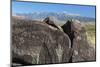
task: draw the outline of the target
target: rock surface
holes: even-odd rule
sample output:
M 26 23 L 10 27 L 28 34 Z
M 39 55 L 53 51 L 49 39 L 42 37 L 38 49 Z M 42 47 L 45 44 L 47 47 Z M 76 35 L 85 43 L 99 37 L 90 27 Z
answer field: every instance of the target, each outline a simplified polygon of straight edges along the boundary
M 19 58 L 25 62 L 27 62 L 29 64 L 47 64 L 54 63 L 65 62 L 69 62 L 70 57 L 72 56 L 71 43 L 69 38 L 68 35 L 67 35 L 63 32 L 57 29 L 49 27 L 50 26 L 39 21 L 30 21 L 30 22 L 26 20 L 20 19 L 15 19 L 15 17 L 12 21 L 12 23 L 15 23 L 13 24 L 12 25 L 12 53 L 13 51 L 12 56 L 14 61 L 14 58 L 20 59 Z M 60 48 L 58 46 L 60 45 L 62 49 L 60 50 L 64 53 L 62 53 L 62 57 L 58 58 L 58 54 L 56 54 L 60 52 L 55 51 Z M 36 62 L 35 62 L 32 60 L 35 56 L 36 58 Z M 17 55 L 17 56 L 15 55 L 16 53 Z M 61 61 L 58 60 L 60 59 Z
M 92 47 L 90 45 L 87 40 L 86 30 L 85 29 L 84 25 L 79 22 L 81 21 L 75 20 L 68 20 L 64 25 L 60 27 L 61 26 L 56 25 L 54 19 L 50 18 L 52 17 L 48 17 L 42 21 L 34 21 L 22 19 L 14 18 L 12 20 L 12 63 L 13 61 L 14 65 L 16 64 L 26 65 L 37 64 L 44 64 L 61 63 L 75 62 L 88 61 L 95 61 L 96 59 L 95 49 Z
M 59 29 L 61 31 L 63 31 L 61 27 L 58 25 L 57 24 L 57 19 L 54 17 L 48 17 L 46 18 L 42 21 L 52 27 Z
M 83 24 L 81 23 L 79 22 L 81 21 L 75 20 L 70 20 L 72 21 L 67 21 L 67 23 L 62 26 L 63 29 L 66 34 L 68 34 L 69 38 L 70 36 L 71 43 L 71 47 L 73 50 L 73 54 L 71 60 L 71 62 L 78 62 L 85 61 L 83 62 L 88 61 L 95 61 L 96 59 L 96 55 L 95 57 L 96 53 L 95 55 L 95 49 L 92 47 L 90 45 L 87 40 L 87 37 L 85 28 Z

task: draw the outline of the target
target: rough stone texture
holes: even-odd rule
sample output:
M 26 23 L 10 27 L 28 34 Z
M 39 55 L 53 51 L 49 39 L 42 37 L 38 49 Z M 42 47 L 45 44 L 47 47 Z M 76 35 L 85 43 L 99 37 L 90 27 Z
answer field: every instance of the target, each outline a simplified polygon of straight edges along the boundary
M 62 29 L 58 24 L 57 26 L 57 19 L 54 17 L 48 17 L 44 19 L 43 22 L 49 25 L 50 26 L 51 26 L 60 30 L 60 31 L 64 31 Z
M 67 21 L 62 27 L 62 29 L 57 25 L 55 23 L 54 19 L 53 19 L 49 17 L 41 21 L 34 21 L 22 19 L 16 18 L 12 18 L 12 58 L 13 56 L 12 63 L 13 61 L 16 65 L 18 61 L 18 64 L 24 65 L 39 64 L 44 64 L 59 63 L 72 62 L 89 61 L 95 61 L 96 59 L 95 49 L 92 47 L 90 45 L 87 41 L 86 31 L 83 24 L 80 23 L 80 21 L 76 20 Z
M 96 60 L 95 55 L 95 49 L 92 47 L 90 45 L 87 41 L 86 32 L 83 28 L 79 33 L 75 33 L 79 35 L 76 35 L 74 40 L 73 41 L 73 47 L 71 47 L 75 50 L 74 51 L 73 55 L 72 60 L 73 58 L 72 62 L 76 62 L 85 61 L 95 61 Z
M 71 46 L 73 50 L 73 54 L 70 60 L 72 62 L 88 61 L 95 61 L 96 60 L 95 55 L 95 49 L 92 47 L 90 45 L 87 41 L 87 38 L 86 31 L 83 24 L 76 20 L 70 20 L 72 21 L 67 21 L 67 23 L 62 26 L 63 29 L 66 34 L 68 34 L 68 35 L 70 38 L 71 42 Z
M 56 49 L 60 48 L 58 46 L 60 45 L 62 49 L 63 53 L 62 54 L 62 58 L 60 62 L 69 62 L 70 57 L 72 56 L 71 43 L 69 37 L 63 32 L 57 29 L 49 27 L 50 26 L 39 21 L 30 21 L 23 19 L 19 19 L 13 18 L 12 23 L 12 56 L 14 61 L 14 58 L 20 59 L 24 62 L 28 63 L 29 64 L 34 64 L 33 59 L 35 57 L 37 57 L 35 64 L 44 64 L 55 63 L 59 63 L 59 61 L 56 50 Z M 15 56 L 16 55 L 18 56 Z

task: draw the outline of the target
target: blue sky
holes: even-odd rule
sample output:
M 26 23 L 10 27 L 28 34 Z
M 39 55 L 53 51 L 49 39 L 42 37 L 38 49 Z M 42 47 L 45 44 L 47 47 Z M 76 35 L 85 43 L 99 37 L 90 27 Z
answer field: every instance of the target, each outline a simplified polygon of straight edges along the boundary
M 13 14 L 20 13 L 27 13 L 40 12 L 65 12 L 71 14 L 76 14 L 86 17 L 91 17 L 95 18 L 95 6 L 87 6 L 73 5 L 65 4 L 67 5 L 63 4 L 50 4 L 42 3 L 28 2 L 19 2 L 13 1 L 12 4 L 12 12 Z

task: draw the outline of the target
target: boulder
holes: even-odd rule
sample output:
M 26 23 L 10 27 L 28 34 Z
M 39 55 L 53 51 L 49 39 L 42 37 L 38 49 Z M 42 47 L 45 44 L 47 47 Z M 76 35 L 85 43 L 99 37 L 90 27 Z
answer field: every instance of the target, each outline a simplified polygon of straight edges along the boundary
M 52 27 L 59 29 L 61 31 L 63 31 L 61 27 L 58 25 L 57 24 L 57 19 L 54 17 L 50 17 L 52 16 L 46 18 L 42 21 Z
M 32 64 L 45 64 L 56 63 L 65 62 L 69 62 L 69 60 L 72 55 L 71 43 L 69 38 L 68 35 L 61 31 L 57 29 L 53 28 L 51 28 L 48 24 L 44 24 L 44 22 L 42 23 L 39 21 L 30 21 L 30 22 L 24 19 L 14 19 L 13 18 L 12 23 L 16 23 L 17 24 L 13 24 L 12 27 L 12 53 L 13 61 L 14 59 L 15 58 L 23 60 L 23 62 L 29 63 L 29 65 Z M 34 63 L 34 56 L 36 61 Z M 17 54 L 17 56 L 14 55 Z
M 73 54 L 70 60 L 70 62 L 74 62 L 89 61 L 95 61 L 96 60 L 95 55 L 95 49 L 92 47 L 90 45 L 87 40 L 87 37 L 85 28 L 83 24 L 81 23 L 79 22 L 81 21 L 75 20 L 68 20 L 67 23 L 62 26 L 62 28 L 67 35 L 68 33 L 69 38 L 70 36 L 71 43 L 71 47 L 73 50 Z

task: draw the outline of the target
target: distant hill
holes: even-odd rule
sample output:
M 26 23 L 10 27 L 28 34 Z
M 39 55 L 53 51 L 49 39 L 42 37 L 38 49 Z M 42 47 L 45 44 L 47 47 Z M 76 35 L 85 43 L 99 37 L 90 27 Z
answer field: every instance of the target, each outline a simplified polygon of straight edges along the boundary
M 17 13 L 16 16 L 23 16 L 27 19 L 32 19 L 30 20 L 34 19 L 32 20 L 36 19 L 41 20 L 49 16 L 51 16 L 55 17 L 60 21 L 66 21 L 72 19 L 76 19 L 81 21 L 82 22 L 95 22 L 95 18 L 87 17 L 83 17 L 79 15 L 75 15 L 71 14 L 73 15 L 65 13 L 64 12 L 60 13 L 50 12 L 34 12 L 32 13 L 26 13 L 28 14 L 22 13 L 24 14 Z

